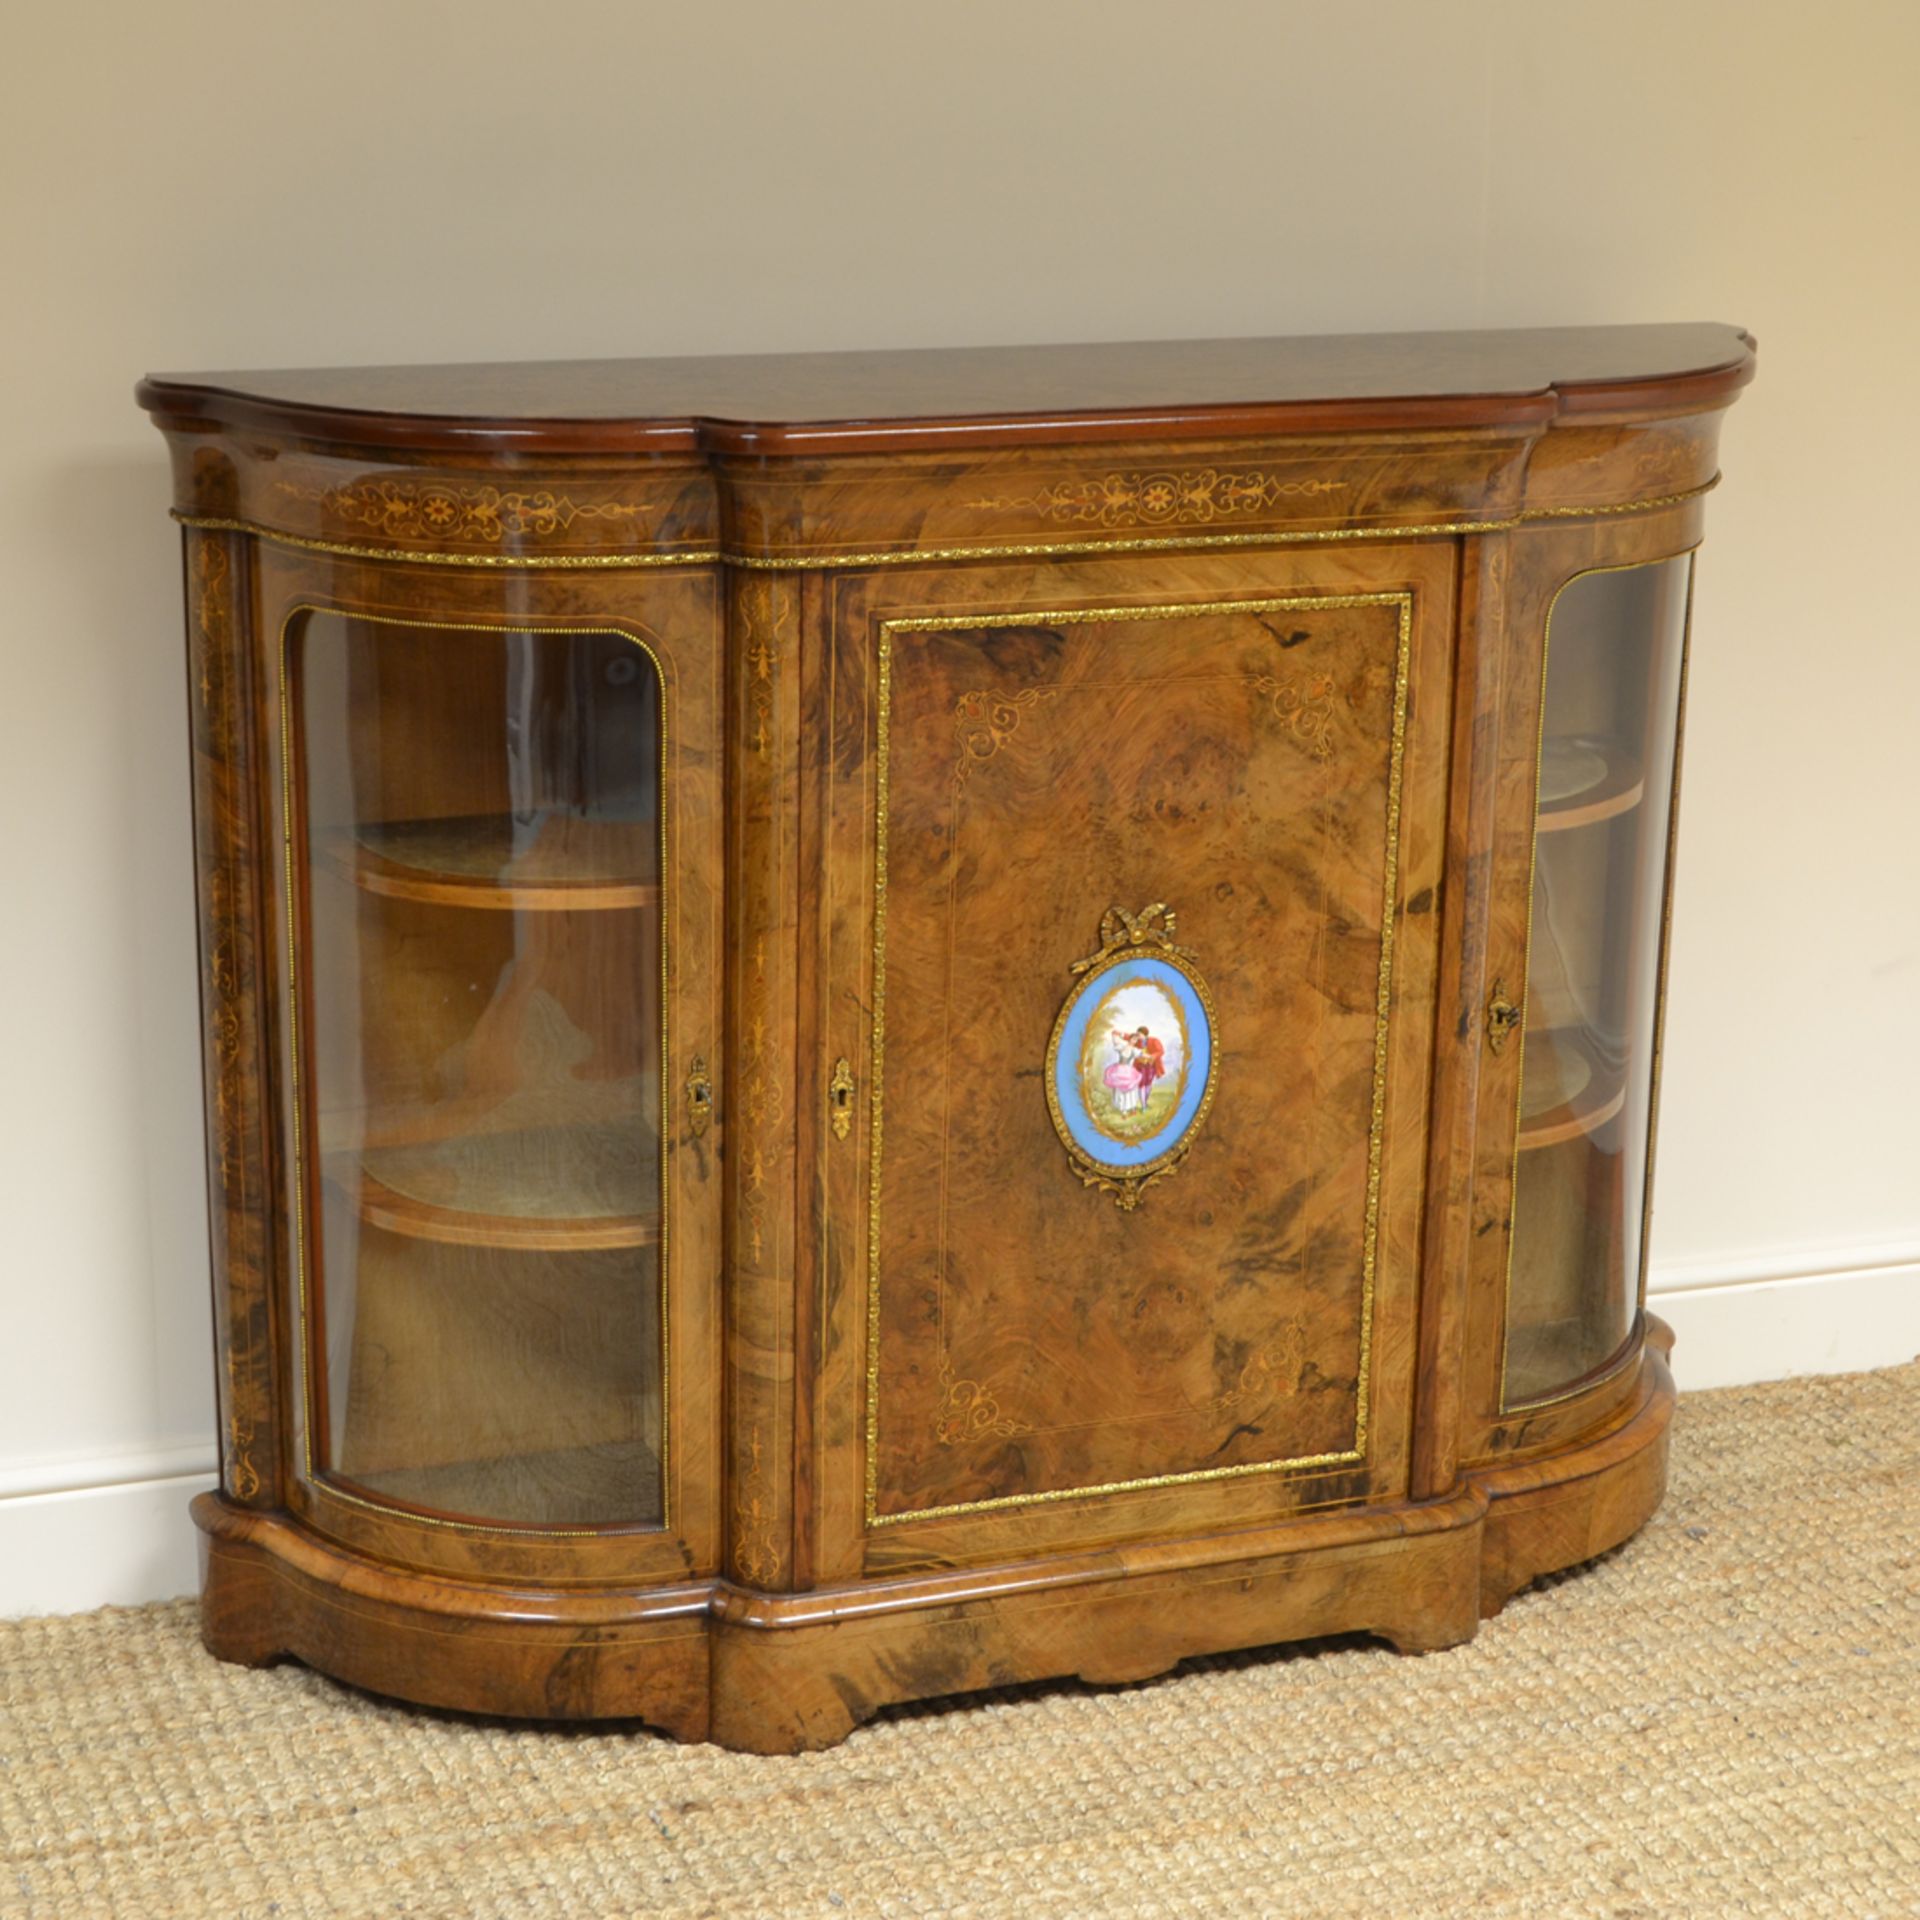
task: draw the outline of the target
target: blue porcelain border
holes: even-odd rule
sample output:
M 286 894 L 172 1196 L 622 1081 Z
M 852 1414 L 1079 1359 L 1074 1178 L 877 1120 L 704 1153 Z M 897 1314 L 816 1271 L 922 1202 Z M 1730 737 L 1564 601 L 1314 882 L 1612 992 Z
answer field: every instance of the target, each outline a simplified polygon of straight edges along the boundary
M 1133 1170 L 1164 1157 L 1180 1143 L 1202 1109 L 1213 1071 L 1211 1026 L 1205 1006 L 1188 975 L 1163 960 L 1129 954 L 1117 956 L 1082 980 L 1061 1035 L 1054 1060 L 1054 1089 L 1058 1107 L 1076 1149 L 1090 1161 L 1106 1169 Z M 1104 996 L 1101 985 L 1121 973 L 1159 985 L 1175 1001 L 1186 1024 L 1189 1059 L 1181 1098 L 1169 1120 L 1154 1134 L 1130 1145 L 1116 1142 L 1094 1126 L 1081 1098 L 1080 1065 L 1088 1022 Z

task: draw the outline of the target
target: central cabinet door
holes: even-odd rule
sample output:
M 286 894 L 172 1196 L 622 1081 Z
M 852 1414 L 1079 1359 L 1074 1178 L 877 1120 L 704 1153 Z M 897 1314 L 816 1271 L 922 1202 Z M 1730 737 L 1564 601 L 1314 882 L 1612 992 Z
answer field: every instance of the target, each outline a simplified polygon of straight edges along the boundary
M 1291 555 L 1135 559 L 852 578 L 829 587 L 831 758 L 822 1161 L 827 1210 L 820 1565 L 840 1574 L 1256 1523 L 1323 1502 L 1393 1498 L 1405 1492 L 1447 755 L 1451 549 L 1428 545 Z

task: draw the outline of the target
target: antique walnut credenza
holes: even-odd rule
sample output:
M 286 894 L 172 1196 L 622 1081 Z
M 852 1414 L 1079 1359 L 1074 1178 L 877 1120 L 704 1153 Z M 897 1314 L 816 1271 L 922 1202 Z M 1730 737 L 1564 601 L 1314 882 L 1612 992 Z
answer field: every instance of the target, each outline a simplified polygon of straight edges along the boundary
M 223 1486 L 199 1500 L 207 1645 L 238 1662 L 285 1656 L 412 1701 L 518 1716 L 635 1716 L 677 1735 L 770 1752 L 828 1744 L 887 1703 L 1049 1675 L 1134 1680 L 1206 1651 L 1361 1629 L 1413 1650 L 1455 1644 L 1526 1582 L 1621 1542 L 1661 1496 L 1673 1389 L 1642 1292 L 1688 604 L 1722 412 L 1754 370 L 1744 333 L 1683 327 L 157 377 L 139 395 L 170 441 L 186 565 Z

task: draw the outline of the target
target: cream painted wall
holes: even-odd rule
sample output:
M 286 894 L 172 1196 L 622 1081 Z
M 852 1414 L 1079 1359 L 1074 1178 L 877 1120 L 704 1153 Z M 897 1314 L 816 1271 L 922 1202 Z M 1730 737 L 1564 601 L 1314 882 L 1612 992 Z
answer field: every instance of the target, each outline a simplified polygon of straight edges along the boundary
M 1911 572 L 1920 170 L 1920 9 L 1865 0 L 1652 0 L 1464 6 L 1028 0 L 837 0 L 714 8 L 640 0 L 337 0 L 325 9 L 196 0 L 165 5 L 10 7 L 0 113 L 1 379 L 0 817 L 11 825 L 6 937 L 0 941 L 0 1611 L 138 1597 L 189 1585 L 192 1553 L 177 1494 L 212 1457 L 178 566 L 160 444 L 130 401 L 143 369 L 1702 318 L 1741 321 L 1762 337 L 1762 378 L 1731 416 L 1700 583 L 1654 1262 L 1705 1379 L 1897 1358 L 1920 1346 L 1920 1132 L 1907 1101 L 1920 1064 L 1920 921 L 1911 743 L 1920 672 Z

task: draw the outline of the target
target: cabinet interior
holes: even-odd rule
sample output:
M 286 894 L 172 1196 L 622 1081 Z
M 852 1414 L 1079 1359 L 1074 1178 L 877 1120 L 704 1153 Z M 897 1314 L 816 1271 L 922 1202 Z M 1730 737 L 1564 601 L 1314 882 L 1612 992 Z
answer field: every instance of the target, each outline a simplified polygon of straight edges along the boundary
M 542 1525 L 659 1524 L 663 1349 L 661 1294 L 662 856 L 660 679 L 650 656 L 625 634 L 442 627 L 310 611 L 288 633 L 295 935 L 320 1196 L 313 1223 L 308 1303 L 321 1332 L 307 1358 L 318 1464 L 345 1484 L 448 1517 Z

